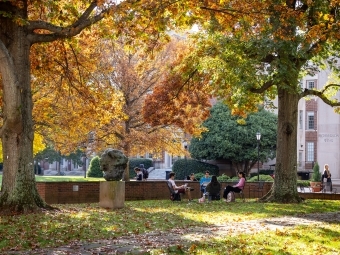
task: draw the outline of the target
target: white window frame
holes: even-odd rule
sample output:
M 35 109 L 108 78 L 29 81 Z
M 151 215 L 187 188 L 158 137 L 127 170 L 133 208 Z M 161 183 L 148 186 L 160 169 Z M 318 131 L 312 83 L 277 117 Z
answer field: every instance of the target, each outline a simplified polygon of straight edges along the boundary
M 314 112 L 310 111 L 311 112 L 307 112 L 307 118 L 306 129 L 309 130 L 315 130 L 315 116 Z
M 317 86 L 317 80 L 306 80 L 306 88 L 309 89 L 316 89 L 317 88 L 316 84 Z
M 307 145 L 306 160 L 308 162 L 314 162 L 314 142 L 307 142 L 306 145 Z

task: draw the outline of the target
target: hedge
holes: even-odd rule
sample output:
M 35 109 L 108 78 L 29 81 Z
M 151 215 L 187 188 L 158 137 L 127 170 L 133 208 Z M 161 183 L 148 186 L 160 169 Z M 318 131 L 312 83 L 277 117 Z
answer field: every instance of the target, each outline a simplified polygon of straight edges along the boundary
M 193 159 L 179 159 L 173 164 L 172 171 L 176 173 L 175 179 L 182 180 L 186 179 L 186 177 L 192 173 L 196 174 L 195 175 L 199 173 L 203 173 L 204 174 L 207 169 L 210 173 L 210 175 L 214 175 L 218 176 L 219 174 L 219 170 L 218 166 L 203 162 Z M 199 177 L 199 175 L 197 175 L 197 180 Z
M 144 168 L 147 169 L 153 166 L 153 163 L 151 159 L 141 158 L 129 158 L 129 169 L 130 179 L 133 179 L 136 175 L 135 171 L 134 173 L 134 168 L 137 167 L 139 167 L 140 164 L 144 164 Z

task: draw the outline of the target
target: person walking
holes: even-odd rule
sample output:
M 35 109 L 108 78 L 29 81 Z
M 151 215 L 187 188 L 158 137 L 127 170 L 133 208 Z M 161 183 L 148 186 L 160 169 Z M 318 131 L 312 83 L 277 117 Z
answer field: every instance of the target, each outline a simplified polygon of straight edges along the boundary
M 331 174 L 329 169 L 329 165 L 327 164 L 324 165 L 323 180 L 322 180 L 323 182 L 325 178 L 326 180 L 326 190 L 327 192 L 327 188 L 328 186 L 331 193 L 332 191 L 332 187 Z

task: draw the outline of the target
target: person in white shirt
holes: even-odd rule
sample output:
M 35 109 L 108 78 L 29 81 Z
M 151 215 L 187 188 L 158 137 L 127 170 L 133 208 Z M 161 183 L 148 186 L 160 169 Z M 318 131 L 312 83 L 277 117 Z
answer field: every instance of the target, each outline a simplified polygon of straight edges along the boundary
M 169 180 L 168 180 L 171 184 L 175 192 L 176 193 L 183 194 L 187 194 L 189 202 L 190 201 L 192 201 L 190 189 L 191 188 L 187 188 L 186 185 L 177 186 L 175 183 L 174 179 L 175 177 L 175 173 L 173 172 L 172 171 L 169 175 Z

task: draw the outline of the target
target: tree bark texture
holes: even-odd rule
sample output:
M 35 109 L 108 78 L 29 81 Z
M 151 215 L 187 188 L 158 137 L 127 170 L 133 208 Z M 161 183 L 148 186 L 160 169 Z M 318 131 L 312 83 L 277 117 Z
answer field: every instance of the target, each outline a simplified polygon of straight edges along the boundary
M 296 147 L 297 141 L 297 133 L 298 107 L 299 95 L 295 93 L 290 93 L 287 89 L 278 88 L 278 122 L 277 145 L 277 152 L 274 183 L 270 192 L 262 198 L 262 201 L 267 201 L 285 203 L 295 203 L 301 201 L 297 191 L 297 174 L 296 170 L 297 158 L 297 151 Z
M 33 155 L 33 138 L 34 134 L 32 116 L 32 100 L 30 84 L 30 64 L 29 60 L 30 48 L 30 43 L 27 38 L 27 34 L 25 26 L 19 26 L 10 19 L 0 17 L 0 56 L 1 58 L 0 65 L 3 87 L 3 125 L 1 128 L 1 134 L 3 150 L 3 171 L 2 188 L 0 194 L 0 209 L 2 213 L 21 212 L 30 212 L 46 206 L 46 205 L 39 195 L 36 188 L 35 181 Z M 11 6 L 12 10 L 16 14 L 27 18 L 26 8 L 16 9 Z
M 51 208 L 42 200 L 37 191 L 35 183 L 33 155 L 33 147 L 34 127 L 32 117 L 32 101 L 30 77 L 30 48 L 33 43 L 50 42 L 60 39 L 70 38 L 77 35 L 84 29 L 103 19 L 110 8 L 98 10 L 99 1 L 94 1 L 90 2 L 86 10 L 71 25 L 64 27 L 60 27 L 43 20 L 28 20 L 28 4 L 32 3 L 27 0 L 22 1 L 0 1 L 0 9 L 2 13 L 0 16 L 0 70 L 3 88 L 3 126 L 1 127 L 0 134 L 2 139 L 4 160 L 3 165 L 4 169 L 3 172 L 2 189 L 0 193 L 0 208 L 1 212 L 8 212 L 15 211 L 15 213 L 34 211 L 40 208 Z M 42 29 L 50 32 L 41 33 Z M 94 11 L 96 15 L 91 15 Z

